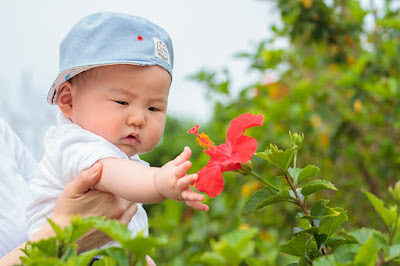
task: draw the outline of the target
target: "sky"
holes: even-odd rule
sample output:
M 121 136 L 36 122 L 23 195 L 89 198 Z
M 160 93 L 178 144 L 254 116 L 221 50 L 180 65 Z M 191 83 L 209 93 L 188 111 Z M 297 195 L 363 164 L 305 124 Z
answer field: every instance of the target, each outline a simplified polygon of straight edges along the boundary
M 255 50 L 259 41 L 267 37 L 270 20 L 273 16 L 268 8 L 270 2 L 255 0 L 204 0 L 200 1 L 186 0 L 129 0 L 95 0 L 71 0 L 67 1 L 51 0 L 0 0 L 0 31 L 2 38 L 0 45 L 0 57 L 3 62 L 0 66 L 0 91 L 7 94 L 21 86 L 21 78 L 24 74 L 30 89 L 42 96 L 44 105 L 48 89 L 58 73 L 58 48 L 61 41 L 73 24 L 86 15 L 100 11 L 114 11 L 128 13 L 144 17 L 164 28 L 170 35 L 173 41 L 175 56 L 174 77 L 169 100 L 169 113 L 201 120 L 207 119 L 211 112 L 210 106 L 205 99 L 203 86 L 188 79 L 188 76 L 196 73 L 201 69 L 221 69 L 226 65 L 233 75 L 233 90 L 252 82 L 252 76 L 247 72 L 248 66 L 246 61 L 234 58 L 235 53 Z M 52 107 L 48 110 L 58 111 Z

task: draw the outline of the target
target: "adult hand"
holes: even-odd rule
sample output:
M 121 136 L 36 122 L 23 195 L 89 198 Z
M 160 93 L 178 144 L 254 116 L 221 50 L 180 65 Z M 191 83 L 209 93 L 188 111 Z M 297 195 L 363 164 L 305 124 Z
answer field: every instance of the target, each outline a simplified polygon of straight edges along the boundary
M 115 219 L 127 225 L 137 210 L 137 205 L 121 198 L 110 193 L 102 192 L 91 188 L 98 182 L 101 176 L 102 166 L 99 162 L 94 165 L 81 173 L 78 178 L 74 179 L 71 183 L 67 185 L 64 191 L 56 203 L 51 218 L 54 222 L 61 226 L 65 226 L 70 224 L 71 215 L 75 215 L 79 213 L 80 217 L 99 216 L 105 216 L 110 219 Z M 110 240 L 108 236 L 97 230 L 92 229 L 83 236 L 76 242 L 78 245 L 78 251 L 81 252 L 102 246 Z

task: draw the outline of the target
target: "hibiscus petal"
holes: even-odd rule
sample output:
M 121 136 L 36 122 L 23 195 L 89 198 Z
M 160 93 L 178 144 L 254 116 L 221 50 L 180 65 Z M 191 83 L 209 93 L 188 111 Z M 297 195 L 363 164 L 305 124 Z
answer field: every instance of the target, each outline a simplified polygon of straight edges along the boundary
M 198 174 L 198 178 L 195 183 L 195 186 L 197 190 L 201 192 L 205 192 L 208 196 L 212 198 L 218 195 L 223 191 L 224 185 L 224 180 L 222 174 L 220 165 L 217 163 L 209 163 L 196 174 Z
M 222 169 L 223 172 L 228 171 L 233 171 L 239 169 L 241 169 L 241 164 L 245 164 L 251 159 L 255 152 L 258 145 L 258 141 L 253 138 L 248 136 L 243 136 L 238 139 L 238 144 L 234 146 L 234 150 L 232 154 L 227 158 L 224 160 L 220 162 Z M 226 143 L 229 143 L 228 139 Z
M 230 125 L 227 132 L 227 140 L 230 140 L 235 146 L 236 142 L 236 141 L 239 137 L 243 136 L 245 130 L 251 127 L 260 126 L 263 124 L 263 118 L 262 114 L 254 115 L 250 113 L 245 113 L 233 119 L 230 123 Z

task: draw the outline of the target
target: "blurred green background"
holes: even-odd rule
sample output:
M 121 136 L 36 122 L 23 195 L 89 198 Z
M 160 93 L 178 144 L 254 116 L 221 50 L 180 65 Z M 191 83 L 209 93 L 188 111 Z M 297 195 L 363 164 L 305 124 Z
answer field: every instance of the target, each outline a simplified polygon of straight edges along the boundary
M 348 210 L 349 221 L 345 225 L 346 229 L 368 226 L 383 230 L 383 224 L 359 189 L 363 188 L 384 199 L 387 187 L 399 179 L 400 167 L 400 13 L 398 1 L 374 1 L 338 0 L 271 0 L 281 18 L 271 29 L 274 34 L 272 38 L 264 39 L 254 51 L 237 51 L 238 60 L 247 60 L 250 66 L 249 74 L 258 75 L 258 82 L 245 86 L 237 94 L 231 91 L 231 80 L 229 69 L 204 69 L 190 77 L 204 86 L 207 98 L 213 107 L 213 115 L 207 122 L 200 124 L 200 132 L 206 132 L 217 145 L 224 142 L 229 121 L 240 114 L 247 112 L 263 114 L 265 121 L 262 127 L 250 129 L 245 133 L 259 140 L 258 151 L 263 151 L 271 142 L 282 148 L 289 148 L 288 131 L 304 133 L 305 139 L 299 154 L 298 165 L 313 164 L 321 168 L 320 177 L 333 182 L 339 191 L 324 194 L 331 202 Z M 252 250 L 248 256 L 264 260 L 267 265 L 281 265 L 293 259 L 279 254 L 278 246 L 289 238 L 297 210 L 292 205 L 273 205 L 248 216 L 240 217 L 243 204 L 252 192 L 260 188 L 260 184 L 255 180 L 232 173 L 224 173 L 226 188 L 220 196 L 204 201 L 211 207 L 209 212 L 194 211 L 184 204 L 170 201 L 146 207 L 148 211 L 151 235 L 168 240 L 166 246 L 155 251 L 154 259 L 162 265 L 194 265 L 201 254 L 210 249 L 210 244 L 222 239 L 225 234 L 257 226 L 258 230 L 252 242 Z M 185 132 L 198 122 L 169 116 L 162 142 L 153 152 L 141 157 L 155 166 L 160 166 L 178 155 L 184 146 L 190 146 L 193 152 L 191 172 L 196 172 L 206 164 L 208 158 L 196 144 L 195 137 Z M 254 158 L 256 171 L 266 178 L 276 175 L 276 169 Z M 276 178 L 270 182 L 280 182 Z

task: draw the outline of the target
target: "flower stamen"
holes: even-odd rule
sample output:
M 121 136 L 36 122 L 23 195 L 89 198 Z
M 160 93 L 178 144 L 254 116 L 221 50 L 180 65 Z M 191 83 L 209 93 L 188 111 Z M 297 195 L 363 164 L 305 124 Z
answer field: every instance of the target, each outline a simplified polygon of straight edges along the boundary
M 193 134 L 197 136 L 196 140 L 199 146 L 203 148 L 203 149 L 207 149 L 213 152 L 216 152 L 216 147 L 214 143 L 214 142 L 211 141 L 208 135 L 203 132 L 199 134 L 198 131 L 199 126 L 197 125 L 195 125 L 192 129 L 188 130 L 188 133 Z

